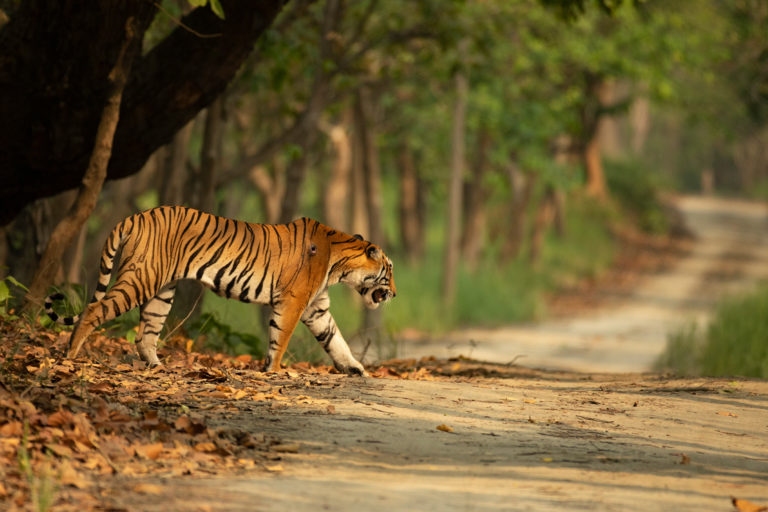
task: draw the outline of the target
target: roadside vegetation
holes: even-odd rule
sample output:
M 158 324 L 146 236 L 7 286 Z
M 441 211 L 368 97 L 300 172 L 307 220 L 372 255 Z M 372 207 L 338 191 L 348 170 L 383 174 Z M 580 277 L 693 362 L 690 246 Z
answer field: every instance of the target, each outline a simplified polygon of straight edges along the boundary
M 670 335 L 666 350 L 657 363 L 657 369 L 682 375 L 701 376 L 737 376 L 763 378 L 768 378 L 768 314 L 768 284 L 762 284 L 754 291 L 746 295 L 727 299 L 718 308 L 710 323 L 702 328 L 693 325 L 679 330 Z

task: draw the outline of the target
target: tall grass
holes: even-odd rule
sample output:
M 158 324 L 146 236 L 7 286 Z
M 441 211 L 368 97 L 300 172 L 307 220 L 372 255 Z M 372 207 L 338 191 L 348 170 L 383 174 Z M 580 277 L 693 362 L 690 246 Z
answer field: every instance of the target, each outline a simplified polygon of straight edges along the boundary
M 724 301 L 719 307 L 706 329 L 688 327 L 672 334 L 669 339 L 666 349 L 657 363 L 657 369 L 670 370 L 683 375 L 724 376 L 738 376 L 768 378 L 768 284 L 762 284 L 752 293 Z

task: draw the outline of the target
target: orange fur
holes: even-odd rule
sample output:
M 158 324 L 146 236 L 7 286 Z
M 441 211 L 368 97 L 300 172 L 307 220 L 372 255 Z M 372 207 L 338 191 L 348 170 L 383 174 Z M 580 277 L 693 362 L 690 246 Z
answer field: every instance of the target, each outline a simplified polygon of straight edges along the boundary
M 332 229 L 312 219 L 304 218 L 282 225 L 254 224 L 215 216 L 189 208 L 173 206 L 156 208 L 128 217 L 114 228 L 105 245 L 101 259 L 99 284 L 92 300 L 79 319 L 70 340 L 69 358 L 76 357 L 89 334 L 101 324 L 137 306 L 141 306 L 141 321 L 137 338 L 137 347 L 142 358 L 153 364 L 159 364 L 156 354 L 157 338 L 173 301 L 176 282 L 181 279 L 196 279 L 218 294 L 248 302 L 268 304 L 272 307 L 269 348 L 265 366 L 270 371 L 277 370 L 297 323 L 302 320 L 322 344 L 340 370 L 363 375 L 362 365 L 354 359 L 328 310 L 327 287 L 341 281 L 360 292 L 367 306 L 373 309 L 396 294 L 391 262 L 380 248 L 369 242 Z M 117 249 L 123 249 L 114 284 L 107 290 Z M 53 296 L 46 301 L 46 310 L 56 320 L 51 308 Z M 78 319 L 63 319 L 71 323 Z

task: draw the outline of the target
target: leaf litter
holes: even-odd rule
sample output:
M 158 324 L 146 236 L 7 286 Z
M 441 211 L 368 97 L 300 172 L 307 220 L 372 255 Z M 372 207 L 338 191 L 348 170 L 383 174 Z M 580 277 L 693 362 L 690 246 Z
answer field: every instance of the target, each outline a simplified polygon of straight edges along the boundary
M 98 489 L 103 495 L 111 480 L 137 479 L 126 488 L 145 494 L 157 494 L 159 486 L 139 480 L 143 478 L 284 471 L 281 462 L 287 454 L 300 453 L 302 446 L 228 424 L 224 419 L 236 412 L 260 407 L 266 409 L 319 403 L 301 391 L 309 387 L 327 384 L 335 371 L 330 367 L 298 363 L 285 372 L 261 373 L 261 362 L 248 357 L 190 352 L 189 340 L 181 338 L 170 341 L 159 353 L 165 365 L 150 370 L 134 356 L 135 350 L 127 340 L 98 333 L 92 336 L 86 357 L 75 362 L 65 358 L 70 333 L 47 330 L 18 321 L 10 322 L 0 319 L 0 500 L 0 510 L 28 510 L 47 499 L 58 510 L 103 510 Z M 394 369 L 382 376 L 401 378 L 429 378 L 429 371 L 403 372 Z M 336 412 L 334 407 L 324 402 L 323 409 L 329 414 Z

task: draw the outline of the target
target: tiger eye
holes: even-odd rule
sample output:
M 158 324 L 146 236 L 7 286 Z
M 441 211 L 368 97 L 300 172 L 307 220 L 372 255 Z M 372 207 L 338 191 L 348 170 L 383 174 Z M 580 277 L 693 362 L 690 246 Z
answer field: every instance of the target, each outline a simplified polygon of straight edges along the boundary
M 317 247 L 313 242 L 310 246 L 309 251 L 310 256 L 315 255 L 317 252 Z

